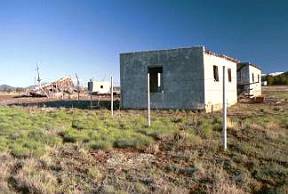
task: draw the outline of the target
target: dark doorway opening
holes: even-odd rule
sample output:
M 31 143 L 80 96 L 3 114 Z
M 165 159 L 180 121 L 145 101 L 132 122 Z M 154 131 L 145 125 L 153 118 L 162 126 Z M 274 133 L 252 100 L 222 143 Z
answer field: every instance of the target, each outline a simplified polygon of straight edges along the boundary
M 148 67 L 148 72 L 150 75 L 150 90 L 151 94 L 153 91 L 154 93 L 157 92 L 161 92 L 163 89 L 163 75 L 162 77 L 163 71 L 163 67 Z

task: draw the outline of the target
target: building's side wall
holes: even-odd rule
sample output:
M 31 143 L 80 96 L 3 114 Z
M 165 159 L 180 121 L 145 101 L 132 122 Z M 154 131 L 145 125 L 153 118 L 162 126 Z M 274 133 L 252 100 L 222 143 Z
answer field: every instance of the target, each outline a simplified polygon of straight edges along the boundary
M 228 106 L 230 106 L 236 103 L 237 103 L 237 65 L 236 63 L 224 58 L 209 54 L 205 53 L 204 56 L 204 66 L 205 72 L 204 70 L 205 86 L 205 104 L 206 110 L 207 112 L 214 111 L 218 110 L 222 108 L 223 100 L 223 66 L 227 67 L 226 68 L 225 73 L 226 73 L 225 78 L 226 76 L 226 94 L 227 98 Z M 219 81 L 214 81 L 213 66 L 214 65 L 218 66 L 219 76 Z M 228 81 L 228 68 L 232 69 L 231 70 L 231 82 Z
M 120 56 L 120 70 L 121 92 L 121 104 L 123 108 L 147 108 L 147 79 L 148 67 L 159 66 L 163 67 L 162 79 L 163 91 L 159 93 L 151 93 L 151 107 L 157 109 L 157 108 L 172 109 L 202 109 L 204 104 L 203 59 L 203 47 L 196 47 L 194 48 L 187 48 L 168 50 L 122 54 Z
M 249 88 L 250 86 L 249 94 L 252 96 L 260 96 L 261 94 L 261 70 L 253 66 L 249 65 L 249 80 L 250 84 Z M 252 78 L 252 74 L 254 74 L 254 83 L 252 79 Z M 259 79 L 258 81 L 258 77 L 259 75 Z

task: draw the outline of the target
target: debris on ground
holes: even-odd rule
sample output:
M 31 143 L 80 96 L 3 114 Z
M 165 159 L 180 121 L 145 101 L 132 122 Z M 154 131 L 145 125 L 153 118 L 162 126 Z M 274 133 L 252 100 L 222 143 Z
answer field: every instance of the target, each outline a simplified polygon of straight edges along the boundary
M 265 97 L 261 96 L 256 96 L 258 97 L 254 97 L 253 100 L 255 103 L 264 103 L 265 101 Z
M 72 94 L 77 91 L 76 87 L 74 85 L 72 78 L 68 76 L 65 76 L 65 77 L 47 84 L 42 85 L 34 88 L 28 92 L 31 97 L 46 97 L 51 98 L 49 97 L 56 98 L 63 98 L 65 94 L 71 95 Z

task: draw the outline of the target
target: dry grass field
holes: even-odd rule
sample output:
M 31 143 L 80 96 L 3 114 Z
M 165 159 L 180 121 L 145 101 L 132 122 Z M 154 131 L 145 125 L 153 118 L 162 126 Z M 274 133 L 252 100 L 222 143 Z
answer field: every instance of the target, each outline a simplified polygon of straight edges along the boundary
M 152 111 L 152 126 L 148 127 L 146 121 L 146 111 L 116 111 L 113 119 L 107 109 L 94 110 L 71 108 L 45 108 L 14 106 L 0 106 L 0 193 L 216 193 L 288 193 L 288 88 L 275 88 L 267 87 L 263 93 L 266 98 L 266 102 L 257 104 L 251 103 L 240 103 L 228 109 L 228 150 L 224 153 L 221 141 L 221 113 L 198 113 L 178 110 Z

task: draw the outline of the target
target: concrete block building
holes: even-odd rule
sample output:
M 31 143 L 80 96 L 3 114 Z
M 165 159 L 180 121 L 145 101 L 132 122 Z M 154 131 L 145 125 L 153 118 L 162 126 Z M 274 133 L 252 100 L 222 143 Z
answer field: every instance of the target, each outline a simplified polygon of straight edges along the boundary
M 237 78 L 238 94 L 244 94 L 245 96 L 252 97 L 256 97 L 261 95 L 261 70 L 257 65 L 246 62 L 242 62 L 244 63 L 238 63 L 237 66 Z
M 217 54 L 208 50 L 202 46 L 197 47 L 150 51 L 126 53 L 120 54 L 121 107 L 131 109 L 142 109 L 147 108 L 147 74 L 150 73 L 150 82 L 151 108 L 158 109 L 181 109 L 202 110 L 207 112 L 222 109 L 223 66 L 225 66 L 227 96 L 228 106 L 234 105 L 237 101 L 237 65 L 238 61 L 232 58 L 222 55 Z

